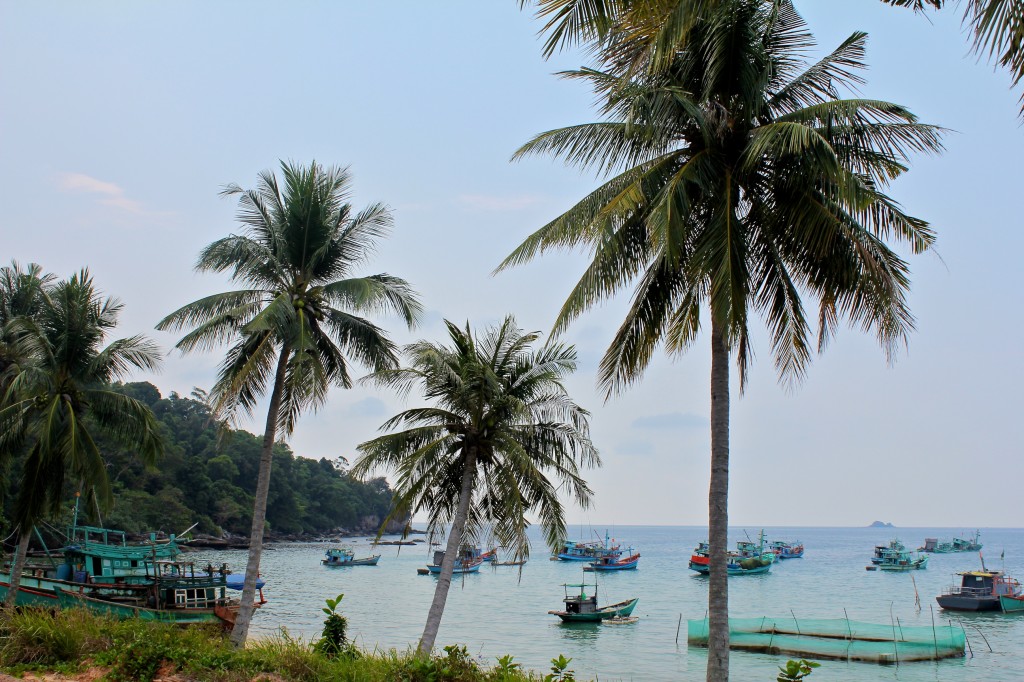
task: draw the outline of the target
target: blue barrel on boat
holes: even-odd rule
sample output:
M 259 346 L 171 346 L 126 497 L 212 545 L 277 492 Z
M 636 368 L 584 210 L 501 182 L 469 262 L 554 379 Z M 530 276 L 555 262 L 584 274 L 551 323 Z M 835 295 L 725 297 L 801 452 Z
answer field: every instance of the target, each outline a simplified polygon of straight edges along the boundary
M 67 564 L 62 564 L 57 567 L 56 577 L 58 580 L 69 581 L 72 577 L 72 569 L 71 565 Z
M 73 581 L 77 583 L 86 583 L 88 579 L 88 572 L 83 570 L 79 571 L 74 571 L 74 577 Z

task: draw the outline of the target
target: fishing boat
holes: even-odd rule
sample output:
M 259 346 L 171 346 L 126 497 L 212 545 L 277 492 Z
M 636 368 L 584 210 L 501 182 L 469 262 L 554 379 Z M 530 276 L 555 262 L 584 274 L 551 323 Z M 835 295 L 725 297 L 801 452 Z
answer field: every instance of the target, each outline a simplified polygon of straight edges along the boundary
M 729 555 L 738 561 L 751 558 L 759 558 L 770 563 L 774 562 L 776 558 L 776 554 L 767 546 L 763 530 L 759 533 L 757 542 L 751 541 L 748 535 L 747 540 L 737 542 L 737 550 Z
M 17 606 L 58 606 L 57 588 L 73 590 L 88 583 L 94 591 L 112 594 L 131 594 L 134 587 L 151 585 L 153 577 L 153 561 L 174 561 L 182 552 L 173 533 L 166 540 L 158 541 L 155 534 L 150 534 L 148 542 L 129 542 L 127 534 L 123 531 L 89 526 L 79 526 L 74 523 L 67 531 L 59 560 L 47 550 L 47 561 L 41 564 L 29 565 L 23 571 L 16 600 Z M 0 600 L 6 599 L 10 586 L 10 566 L 0 573 Z
M 731 576 L 740 575 L 754 575 L 768 573 L 773 563 L 774 555 L 770 558 L 764 555 L 771 552 L 749 557 L 742 557 L 735 553 L 730 553 L 727 565 L 727 575 Z M 710 575 L 709 550 L 709 543 L 702 540 L 694 550 L 689 561 L 689 569 L 701 575 Z
M 891 539 L 887 545 L 876 545 L 874 549 L 874 553 L 871 559 L 871 564 L 881 564 L 887 555 L 894 552 L 901 552 L 906 551 L 906 548 L 900 540 L 896 539 Z
M 917 550 L 919 551 L 933 553 L 955 553 L 979 551 L 984 547 L 980 541 L 980 531 L 976 531 L 974 535 L 965 538 L 955 537 L 951 542 L 939 542 L 939 538 L 925 538 L 925 544 Z
M 58 603 L 62 608 L 81 608 L 120 619 L 133 618 L 179 624 L 206 623 L 219 623 L 229 629 L 233 626 L 240 605 L 238 600 L 227 597 L 226 573 L 196 571 L 194 563 L 181 561 L 155 561 L 151 584 L 135 586 L 134 594 L 122 593 L 117 594 L 90 586 L 82 585 L 76 590 L 61 586 L 55 589 Z M 261 595 L 257 607 L 265 603 Z
M 637 552 L 622 558 L 607 556 L 591 563 L 583 568 L 584 571 L 606 571 L 633 570 L 637 568 L 641 553 Z
M 916 556 L 910 552 L 905 550 L 903 551 L 893 551 L 887 552 L 879 563 L 873 565 L 872 568 L 876 568 L 883 571 L 899 571 L 922 570 L 927 568 L 928 560 L 928 555 L 920 555 Z
M 586 541 L 587 542 L 564 541 L 559 551 L 555 553 L 555 558 L 564 561 L 576 561 L 593 562 L 608 556 L 615 557 L 621 556 L 622 550 L 619 545 L 614 544 L 607 531 L 604 540 Z
M 354 551 L 350 546 L 344 546 L 330 547 L 325 552 L 325 556 L 321 561 L 322 565 L 334 567 L 365 565 L 376 566 L 381 556 L 380 554 L 372 555 L 368 557 L 356 559 Z
M 602 607 L 598 607 L 597 592 L 597 583 L 592 584 L 564 584 L 565 594 L 564 601 L 564 610 L 550 610 L 549 614 L 558 616 L 563 622 L 571 623 L 588 622 L 599 622 L 613 618 L 628 618 L 638 602 L 638 597 Z M 591 594 L 587 594 L 587 589 L 592 589 Z
M 1004 613 L 1024 612 L 1024 594 L 1019 594 L 1015 595 L 1000 595 L 1000 607 Z
M 481 565 L 485 562 L 478 556 L 460 556 L 455 559 L 453 571 L 454 574 L 474 573 L 479 572 Z M 432 564 L 428 564 L 426 568 L 427 573 L 436 575 L 440 574 L 445 552 L 440 550 L 434 552 Z
M 802 543 L 798 541 L 772 541 L 769 546 L 769 550 L 773 552 L 778 559 L 802 558 L 804 553 L 804 547 Z
M 961 578 L 961 585 L 954 585 L 944 590 L 943 594 L 937 596 L 936 600 L 942 609 L 957 611 L 983 611 L 1003 609 L 1001 597 L 1005 596 L 1016 599 L 1024 597 L 1020 583 L 1015 579 L 1009 577 L 1000 571 L 984 570 L 978 571 L 967 571 L 958 573 Z M 1018 605 L 1015 601 L 1007 604 L 1011 607 Z

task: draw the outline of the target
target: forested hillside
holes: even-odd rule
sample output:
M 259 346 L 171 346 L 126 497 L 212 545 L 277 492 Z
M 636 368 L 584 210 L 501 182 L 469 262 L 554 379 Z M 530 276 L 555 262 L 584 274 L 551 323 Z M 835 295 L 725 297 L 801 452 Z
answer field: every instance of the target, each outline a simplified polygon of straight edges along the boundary
M 102 519 L 105 526 L 136 532 L 151 530 L 181 532 L 198 522 L 197 532 L 210 534 L 231 533 L 249 535 L 261 439 L 247 432 L 227 428 L 211 420 L 209 407 L 201 400 L 176 395 L 162 397 L 156 387 L 148 383 L 130 383 L 118 389 L 148 404 L 159 420 L 166 443 L 166 452 L 155 470 L 147 470 L 135 456 L 111 440 L 98 441 L 106 457 L 110 479 L 115 492 L 115 508 Z M 323 534 L 339 528 L 373 531 L 388 512 L 393 494 L 382 477 L 363 484 L 347 474 L 342 458 L 313 460 L 295 455 L 287 445 L 277 444 L 275 448 L 267 518 L 269 532 L 275 536 L 302 533 Z M 6 512 L 18 483 L 8 473 L 4 504 Z M 69 506 L 74 492 L 69 491 Z

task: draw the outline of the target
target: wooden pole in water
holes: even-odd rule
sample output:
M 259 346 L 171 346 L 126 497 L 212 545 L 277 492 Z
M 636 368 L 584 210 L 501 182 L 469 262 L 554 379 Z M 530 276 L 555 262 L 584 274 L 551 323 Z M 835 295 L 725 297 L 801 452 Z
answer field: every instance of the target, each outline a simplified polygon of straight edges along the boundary
M 973 651 L 969 643 L 969 639 L 966 633 L 966 631 L 960 618 L 958 616 L 958 621 L 965 636 L 965 642 L 966 642 L 972 658 L 973 658 Z
M 890 617 L 892 626 L 893 634 L 893 641 L 896 664 L 897 668 L 899 665 L 898 648 L 896 636 L 896 631 L 893 613 L 893 604 L 894 603 L 890 602 Z
M 935 630 L 934 611 L 933 607 L 934 606 L 930 605 L 930 609 L 933 631 L 933 639 L 935 650 L 935 660 L 938 660 L 937 635 Z M 965 634 L 965 641 L 966 639 L 966 632 Z M 973 652 L 972 655 L 973 658 Z
M 678 645 L 679 634 L 681 626 L 682 615 L 680 612 L 679 618 L 675 640 L 676 645 Z
M 800 630 L 798 622 L 792 609 L 791 610 L 791 615 L 793 616 L 795 625 L 798 633 L 798 635 L 802 635 L 801 631 Z

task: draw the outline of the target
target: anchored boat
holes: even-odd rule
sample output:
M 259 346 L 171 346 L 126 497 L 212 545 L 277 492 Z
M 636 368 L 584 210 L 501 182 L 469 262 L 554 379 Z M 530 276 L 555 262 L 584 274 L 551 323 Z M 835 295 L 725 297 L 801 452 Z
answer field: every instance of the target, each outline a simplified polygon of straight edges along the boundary
M 948 588 L 935 599 L 941 608 L 956 611 L 978 611 L 999 610 L 1003 607 L 1001 598 L 1005 596 L 1011 599 L 1007 604 L 1010 608 L 1005 610 L 1024 610 L 1016 607 L 1024 594 L 1018 581 L 1005 575 L 1000 571 L 982 570 L 960 572 L 961 583 Z
M 638 597 L 602 607 L 598 607 L 597 590 L 597 583 L 589 584 L 565 584 L 564 610 L 550 610 L 549 614 L 558 616 L 563 622 L 599 622 L 614 618 L 628 618 L 638 602 Z M 587 594 L 589 588 L 591 593 Z
M 364 565 L 376 566 L 381 556 L 380 554 L 372 555 L 368 557 L 356 559 L 353 549 L 349 546 L 329 547 L 325 552 L 325 556 L 321 561 L 322 565 L 334 567 Z

